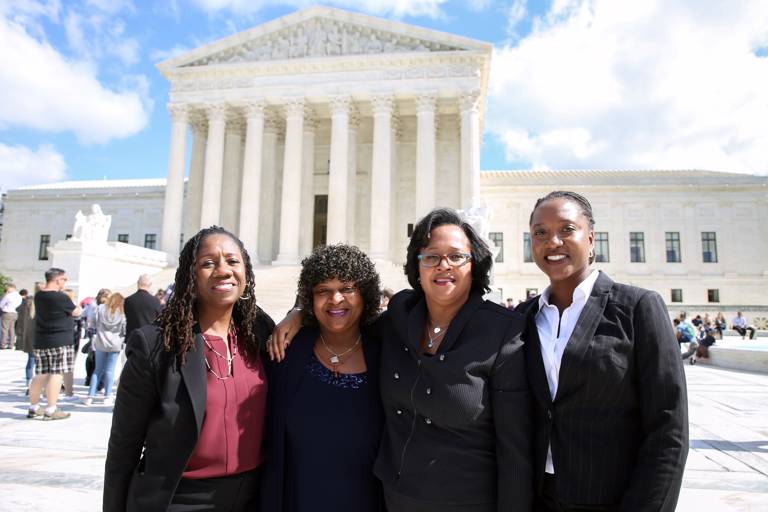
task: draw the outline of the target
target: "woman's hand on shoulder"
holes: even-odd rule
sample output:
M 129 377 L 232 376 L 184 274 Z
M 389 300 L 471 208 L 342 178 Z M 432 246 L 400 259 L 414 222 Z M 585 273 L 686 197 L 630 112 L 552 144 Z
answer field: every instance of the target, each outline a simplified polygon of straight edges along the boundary
M 271 361 L 281 362 L 285 358 L 286 350 L 293 339 L 302 327 L 302 311 L 294 307 L 285 318 L 276 325 L 271 335 L 267 340 L 267 351 Z

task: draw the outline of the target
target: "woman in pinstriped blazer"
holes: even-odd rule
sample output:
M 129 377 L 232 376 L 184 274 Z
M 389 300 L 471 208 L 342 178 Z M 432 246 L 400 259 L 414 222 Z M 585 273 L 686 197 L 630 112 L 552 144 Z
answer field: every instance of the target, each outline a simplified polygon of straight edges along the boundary
M 686 386 L 680 354 L 663 299 L 655 292 L 617 283 L 590 266 L 594 259 L 594 219 L 588 199 L 572 192 L 552 192 L 537 202 L 530 219 L 533 257 L 538 267 L 550 278 L 550 284 L 542 294 L 517 307 L 526 317 L 525 333 L 527 370 L 534 399 L 534 463 L 538 500 L 536 511 L 675 511 L 688 449 L 688 428 Z

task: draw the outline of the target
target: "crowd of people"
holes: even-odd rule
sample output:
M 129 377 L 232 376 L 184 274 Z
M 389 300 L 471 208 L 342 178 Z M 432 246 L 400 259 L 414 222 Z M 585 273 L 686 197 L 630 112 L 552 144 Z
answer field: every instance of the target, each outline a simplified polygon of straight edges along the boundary
M 65 294 L 67 273 L 55 267 L 46 272 L 46 284 L 31 296 L 10 286 L 2 301 L 3 338 L 28 352 L 29 417 L 55 420 L 69 417 L 56 403 L 73 365 L 83 329 L 92 370 L 83 406 L 93 405 L 102 388 L 104 405 L 115 405 L 106 461 L 103 508 L 107 511 L 192 510 L 471 512 L 510 510 L 562 511 L 675 510 L 688 450 L 687 395 L 679 343 L 711 338 L 726 329 L 724 317 L 677 318 L 672 330 L 665 303 L 657 293 L 616 282 L 593 266 L 595 218 L 588 200 L 577 193 L 557 190 L 538 200 L 529 216 L 533 259 L 550 282 L 543 292 L 520 303 L 499 305 L 482 297 L 489 291 L 493 256 L 486 243 L 460 213 L 444 207 L 431 211 L 414 226 L 403 267 L 411 289 L 394 293 L 382 288 L 374 263 L 359 248 L 339 243 L 317 248 L 302 261 L 295 306 L 277 326 L 257 303 L 258 288 L 249 254 L 235 235 L 217 225 L 200 231 L 183 246 L 172 286 L 154 293 L 150 276 L 140 276 L 137 292 L 127 297 L 105 290 L 78 305 Z M 6 337 L 6 311 L 13 309 L 16 339 Z M 750 332 L 745 319 L 732 326 Z M 44 388 L 46 406 L 38 406 Z M 119 372 L 116 398 L 112 393 Z

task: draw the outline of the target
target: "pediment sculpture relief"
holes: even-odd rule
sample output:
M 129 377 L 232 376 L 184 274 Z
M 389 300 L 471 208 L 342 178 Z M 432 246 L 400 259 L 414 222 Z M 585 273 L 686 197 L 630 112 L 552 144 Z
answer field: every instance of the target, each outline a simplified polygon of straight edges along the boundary
M 398 34 L 391 33 L 327 19 L 313 19 L 262 37 L 239 46 L 222 51 L 185 65 L 189 67 L 226 63 L 251 62 L 346 55 L 354 55 L 388 53 L 450 51 L 462 50 L 461 48 Z

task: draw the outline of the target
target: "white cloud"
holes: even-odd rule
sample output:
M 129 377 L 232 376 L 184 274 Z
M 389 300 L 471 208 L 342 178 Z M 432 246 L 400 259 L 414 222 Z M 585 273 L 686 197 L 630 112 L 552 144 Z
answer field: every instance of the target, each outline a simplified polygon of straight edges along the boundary
M 48 145 L 40 145 L 36 151 L 22 145 L 12 146 L 0 143 L 0 174 L 2 178 L 0 182 L 0 190 L 5 191 L 23 186 L 61 181 L 66 178 L 66 166 L 63 156 L 52 147 Z
M 45 41 L 33 38 L 22 25 L 0 17 L 0 68 L 6 71 L 0 74 L 0 97 L 4 103 L 0 113 L 0 127 L 21 126 L 49 132 L 73 131 L 81 142 L 98 143 L 135 134 L 147 125 L 147 113 L 141 90 L 116 91 L 106 87 L 96 78 L 96 70 L 93 64 L 67 59 Z
M 152 62 L 159 62 L 184 53 L 192 50 L 193 48 L 188 46 L 182 45 L 176 45 L 168 50 L 156 49 L 151 51 L 149 57 Z
M 547 14 L 533 21 L 533 32 L 524 38 L 497 49 L 493 57 L 486 128 L 504 144 L 510 161 L 525 162 L 532 167 L 571 168 L 695 168 L 768 173 L 768 60 L 754 54 L 768 39 L 768 4 L 759 0 L 730 3 L 696 0 L 674 2 L 621 0 L 556 0 Z
M 331 0 L 323 3 L 338 7 L 358 10 L 374 14 L 383 15 L 390 14 L 396 16 L 420 16 L 437 17 L 444 15 L 440 7 L 448 0 Z M 257 12 L 271 6 L 277 6 L 303 8 L 318 4 L 317 0 L 264 0 L 260 1 L 244 0 L 191 0 L 205 11 L 214 12 L 229 10 L 236 12 Z

